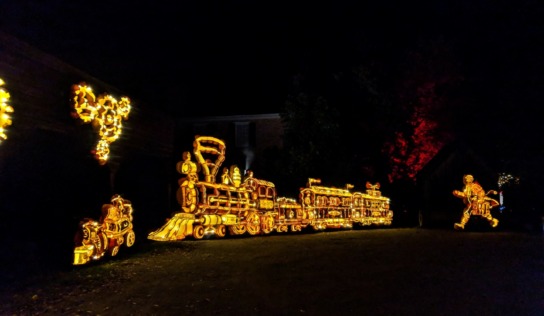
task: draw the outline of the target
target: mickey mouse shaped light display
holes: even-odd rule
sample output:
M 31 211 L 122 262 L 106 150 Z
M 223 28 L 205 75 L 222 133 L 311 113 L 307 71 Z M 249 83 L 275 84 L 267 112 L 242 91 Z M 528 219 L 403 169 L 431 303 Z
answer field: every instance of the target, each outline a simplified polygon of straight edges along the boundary
M 111 143 L 118 139 L 122 130 L 122 121 L 127 119 L 131 109 L 130 100 L 126 97 L 122 97 L 119 102 L 110 95 L 103 95 L 96 98 L 91 88 L 84 83 L 72 86 L 73 92 L 74 109 L 75 109 L 74 115 L 80 118 L 85 123 L 91 123 L 100 136 L 98 144 L 93 152 L 101 165 L 105 164 L 109 157 Z

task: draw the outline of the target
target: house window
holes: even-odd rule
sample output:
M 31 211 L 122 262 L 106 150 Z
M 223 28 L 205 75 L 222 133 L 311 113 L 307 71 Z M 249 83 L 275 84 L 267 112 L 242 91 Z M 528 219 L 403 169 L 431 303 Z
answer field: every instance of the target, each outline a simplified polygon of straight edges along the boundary
M 235 125 L 235 146 L 238 148 L 245 148 L 249 147 L 249 131 L 250 123 L 248 122 L 236 122 Z

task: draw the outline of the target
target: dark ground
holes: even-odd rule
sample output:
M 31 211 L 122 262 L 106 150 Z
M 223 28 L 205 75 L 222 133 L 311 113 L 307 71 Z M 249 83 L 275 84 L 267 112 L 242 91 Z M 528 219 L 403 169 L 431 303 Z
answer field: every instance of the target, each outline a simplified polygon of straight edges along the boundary
M 122 248 L 116 257 L 106 257 L 83 266 L 76 266 L 3 283 L 0 299 L 0 315 L 457 315 L 544 315 L 544 236 L 540 233 L 496 231 L 456 231 L 450 229 L 396 228 L 371 229 L 276 235 L 258 237 L 238 237 L 197 241 L 157 242 L 140 237 L 132 248 Z

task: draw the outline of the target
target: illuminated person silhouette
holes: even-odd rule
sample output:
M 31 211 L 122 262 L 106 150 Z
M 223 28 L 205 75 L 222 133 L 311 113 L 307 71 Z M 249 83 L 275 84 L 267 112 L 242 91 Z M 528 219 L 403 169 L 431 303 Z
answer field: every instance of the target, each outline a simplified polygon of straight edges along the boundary
M 453 228 L 460 230 L 464 229 L 465 225 L 469 220 L 471 215 L 479 215 L 488 220 L 488 221 L 493 228 L 497 227 L 499 221 L 497 219 L 493 218 L 490 211 L 492 207 L 497 206 L 499 203 L 495 199 L 489 198 L 479 183 L 475 181 L 473 176 L 469 174 L 463 176 L 464 187 L 463 191 L 455 190 L 453 191 L 453 195 L 462 199 L 466 206 L 463 213 L 460 223 L 455 223 Z M 497 191 L 492 190 L 487 193 L 497 194 Z
M 253 178 L 254 174 L 253 171 L 248 169 L 246 172 L 244 179 L 244 182 L 248 180 Z
M 186 174 L 188 177 L 181 178 L 178 182 L 180 187 L 177 193 L 177 198 L 184 212 L 194 212 L 196 207 L 197 195 L 197 191 L 194 184 L 198 181 L 197 167 L 196 163 L 191 161 L 191 153 L 187 151 L 182 154 L 183 160 L 176 164 L 176 168 L 179 173 Z
M 223 173 L 221 177 L 222 177 L 222 183 L 227 185 L 233 182 L 229 174 L 229 171 L 227 167 L 224 167 L 223 169 Z

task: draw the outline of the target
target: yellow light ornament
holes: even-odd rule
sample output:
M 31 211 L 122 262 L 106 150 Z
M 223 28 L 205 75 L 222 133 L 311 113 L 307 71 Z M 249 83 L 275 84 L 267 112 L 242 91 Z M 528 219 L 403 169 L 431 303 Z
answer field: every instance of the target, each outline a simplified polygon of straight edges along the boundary
M 126 97 L 122 97 L 119 103 L 115 98 L 110 95 L 101 96 L 96 98 L 91 88 L 84 83 L 72 86 L 75 115 L 81 119 L 84 123 L 91 123 L 94 128 L 98 133 L 100 138 L 95 149 L 94 153 L 100 164 L 105 164 L 109 158 L 110 149 L 109 148 L 111 143 L 118 139 L 122 131 L 122 124 L 123 120 L 127 120 L 131 109 L 130 100 Z
M 112 256 L 116 256 L 122 244 L 124 244 L 128 247 L 133 246 L 135 241 L 135 234 L 133 230 L 133 211 L 131 202 L 116 194 L 111 199 L 111 204 L 104 204 L 102 207 L 102 214 L 99 222 L 88 218 L 83 220 L 80 224 L 80 229 L 76 234 L 75 239 L 74 260 L 73 265 L 82 265 L 92 260 L 97 260 L 103 257 L 107 253 Z
M 226 146 L 223 140 L 214 137 L 196 135 L 193 144 L 194 162 L 189 151 L 184 152 L 182 156 L 183 160 L 176 163 L 176 170 L 185 176 L 178 180 L 177 199 L 180 205 L 180 210 L 167 220 L 163 226 L 148 234 L 148 239 L 158 241 L 184 240 L 187 236 L 197 240 L 212 235 L 221 238 L 227 234 L 234 235 L 252 235 L 269 234 L 274 231 L 279 233 L 298 232 L 307 227 L 316 230 L 339 228 L 349 229 L 355 226 L 388 226 L 392 224 L 393 212 L 390 208 L 390 199 L 382 196 L 379 183 L 373 184 L 367 183 L 365 192 L 352 192 L 353 185 L 348 184 L 343 188 L 315 185 L 321 183 L 321 179 L 309 178 L 307 186 L 297 191 L 298 199 L 277 196 L 275 184 L 269 181 L 256 178 L 250 169 L 243 178 L 239 166 L 220 167 L 225 160 Z M 218 178 L 218 170 L 223 171 Z
M 459 230 L 463 230 L 471 215 L 476 215 L 485 218 L 493 228 L 497 227 L 499 222 L 497 219 L 492 217 L 491 210 L 494 206 L 500 205 L 498 201 L 487 196 L 491 194 L 496 195 L 498 191 L 491 190 L 486 193 L 479 183 L 475 181 L 473 176 L 469 174 L 463 175 L 463 181 L 465 185 L 462 191 L 458 190 L 453 190 L 453 195 L 456 197 L 462 198 L 465 205 L 460 223 L 454 223 L 454 229 Z
M 12 121 L 10 113 L 13 113 L 13 109 L 8 103 L 10 98 L 10 94 L 5 90 L 1 87 L 6 83 L 0 78 L 0 143 L 8 138 L 5 132 L 5 127 L 12 125 Z

